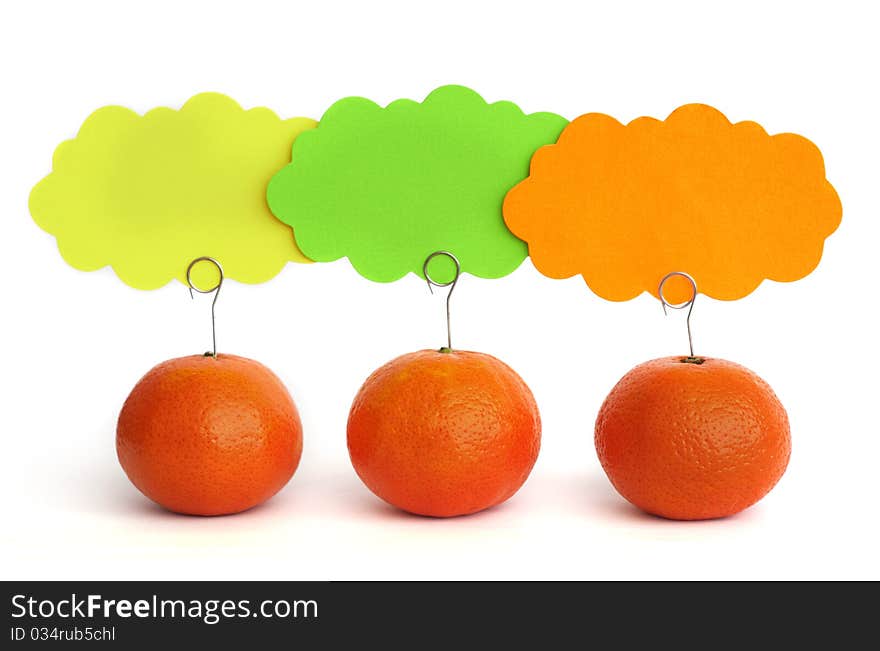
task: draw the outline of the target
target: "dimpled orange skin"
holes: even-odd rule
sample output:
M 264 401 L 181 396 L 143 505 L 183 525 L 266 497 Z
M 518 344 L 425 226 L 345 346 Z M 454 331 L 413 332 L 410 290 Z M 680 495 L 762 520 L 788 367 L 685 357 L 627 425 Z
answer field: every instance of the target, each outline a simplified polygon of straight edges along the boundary
M 220 353 L 215 360 L 212 356 L 196 355 L 169 360 L 154 367 L 138 382 L 123 406 L 117 425 L 117 452 L 120 463 L 133 484 L 148 497 L 169 510 L 184 514 L 212 516 L 241 512 L 264 502 L 285 486 L 297 468 L 302 450 L 302 427 L 296 407 L 283 383 L 267 368 L 254 360 Z
M 639 365 L 624 376 L 612 390 L 600 410 L 595 429 L 595 443 L 600 462 L 616 490 L 631 503 L 649 513 L 675 520 L 699 520 L 731 516 L 756 503 L 774 487 L 787 467 L 791 448 L 788 415 L 769 385 L 751 371 L 733 362 L 705 357 L 702 364 L 684 363 L 681 356 L 657 359 Z
M 360 479 L 380 498 L 401 509 L 420 515 L 446 517 L 470 514 L 499 504 L 512 496 L 526 480 L 538 456 L 540 445 L 540 415 L 530 389 L 510 367 L 492 356 L 478 352 L 424 350 L 397 357 L 373 373 L 365 382 L 352 404 L 347 428 L 350 457 Z

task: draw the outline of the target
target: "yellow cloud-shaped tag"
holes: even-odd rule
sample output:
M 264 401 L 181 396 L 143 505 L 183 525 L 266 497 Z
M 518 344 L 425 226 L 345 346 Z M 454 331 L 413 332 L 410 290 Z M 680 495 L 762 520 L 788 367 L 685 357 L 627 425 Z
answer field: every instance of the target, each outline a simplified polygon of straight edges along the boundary
M 288 261 L 309 262 L 296 246 L 291 228 L 275 219 L 267 208 L 264 189 L 275 170 L 290 162 L 292 143 L 301 132 L 316 127 L 316 121 L 306 118 L 281 119 L 268 108 L 242 109 L 233 99 L 213 92 L 193 96 L 181 109 L 155 108 L 142 116 L 121 106 L 99 108 L 85 121 L 76 137 L 59 145 L 54 154 L 52 172 L 33 188 L 29 204 L 31 215 L 39 226 L 56 237 L 61 254 L 71 266 L 88 272 L 110 265 L 123 282 L 138 289 L 157 289 L 175 278 L 184 283 L 188 262 L 200 256 L 212 256 L 223 264 L 226 277 L 247 283 L 262 283 L 278 274 Z M 194 282 L 210 282 L 210 270 L 206 264 L 193 270 Z
M 684 271 L 694 277 L 701 292 L 714 298 L 732 300 L 746 296 L 764 280 L 795 281 L 812 272 L 821 258 L 824 241 L 841 223 L 841 205 L 837 193 L 827 180 L 821 152 L 809 140 L 794 134 L 769 135 L 755 122 L 730 123 L 722 113 L 706 105 L 690 104 L 677 109 L 664 121 L 643 117 L 625 125 L 604 114 L 586 114 L 567 125 L 556 144 L 543 147 L 532 157 L 530 176 L 507 193 L 503 209 L 505 221 L 513 233 L 528 243 L 530 256 L 537 269 L 551 278 L 566 278 L 580 273 L 593 291 L 608 300 L 628 300 L 647 290 L 656 296 L 658 284 L 667 272 Z M 671 282 L 666 295 L 675 303 L 690 298 L 690 286 Z

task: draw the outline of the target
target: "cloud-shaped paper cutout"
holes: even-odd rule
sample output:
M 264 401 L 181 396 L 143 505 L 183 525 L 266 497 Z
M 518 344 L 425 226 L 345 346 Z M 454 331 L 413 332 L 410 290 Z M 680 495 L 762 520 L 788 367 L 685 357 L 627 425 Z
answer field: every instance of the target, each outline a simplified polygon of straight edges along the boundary
M 658 283 L 668 271 L 685 271 L 696 279 L 700 292 L 718 299 L 734 300 L 748 295 L 765 279 L 794 282 L 811 272 L 820 260 L 825 240 L 841 222 L 841 205 L 835 190 L 826 179 L 822 155 L 815 145 L 801 136 L 787 133 L 770 136 L 755 122 L 730 123 L 722 113 L 706 105 L 694 104 L 679 107 L 664 122 L 643 116 L 625 125 L 604 114 L 586 114 L 569 123 L 556 144 L 539 149 L 532 159 L 530 177 L 509 191 L 504 203 L 504 218 L 511 231 L 528 243 L 530 255 L 539 272 L 558 279 L 580 274 L 595 293 L 609 300 L 628 300 L 647 290 L 656 296 Z M 673 302 L 688 299 L 689 286 L 671 283 L 663 292 Z
M 346 256 L 361 275 L 374 281 L 391 282 L 412 271 L 420 276 L 426 256 L 437 250 L 449 250 L 459 258 L 463 271 L 486 278 L 498 278 L 516 270 L 527 254 L 527 246 L 509 232 L 500 213 L 505 193 L 528 174 L 529 159 L 538 147 L 555 141 L 567 121 L 554 113 L 525 114 L 511 102 L 486 103 L 475 91 L 459 86 L 444 86 L 434 91 L 421 103 L 402 98 L 383 108 L 368 99 L 353 97 L 338 101 L 323 115 L 318 128 L 303 135 L 294 142 L 292 162 L 277 173 L 269 184 L 267 195 L 270 208 L 277 217 L 294 228 L 300 248 L 311 260 L 332 261 Z M 450 272 L 447 266 L 435 276 L 441 283 Z
M 265 200 L 265 188 L 273 172 L 289 161 L 292 144 L 299 134 L 316 126 L 316 121 L 304 118 L 281 119 L 267 108 L 242 109 L 234 100 L 221 94 L 207 93 L 194 96 L 179 111 L 158 107 L 141 116 L 125 107 L 104 106 L 89 116 L 74 139 L 61 143 L 54 153 L 52 172 L 33 188 L 30 198 L 30 212 L 39 226 L 56 237 L 61 256 L 74 268 L 89 271 L 111 265 L 120 279 L 134 288 L 155 289 L 176 278 L 184 283 L 187 264 L 199 256 L 211 255 L 223 264 L 226 277 L 254 284 L 273 278 L 289 261 L 308 262 L 296 245 L 291 229 L 272 217 Z M 204 268 L 193 270 L 196 282 Z

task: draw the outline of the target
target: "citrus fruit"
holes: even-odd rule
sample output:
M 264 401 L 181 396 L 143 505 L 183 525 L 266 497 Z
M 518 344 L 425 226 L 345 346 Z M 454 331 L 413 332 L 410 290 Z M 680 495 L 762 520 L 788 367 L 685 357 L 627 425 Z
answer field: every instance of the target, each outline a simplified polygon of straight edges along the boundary
M 643 363 L 626 374 L 610 392 L 599 412 L 595 428 L 595 444 L 600 461 L 613 486 L 625 498 L 643 511 L 671 519 L 694 520 L 731 516 L 756 503 L 773 488 L 786 469 L 791 450 L 788 416 L 770 386 L 747 368 L 722 359 L 687 357 L 667 357 Z
M 116 444 L 119 461 L 132 483 L 148 497 L 171 511 L 197 515 L 219 515 L 240 512 L 262 503 L 281 489 L 290 479 L 297 467 L 302 452 L 302 428 L 296 407 L 284 385 L 268 368 L 253 360 L 221 353 L 215 358 L 209 355 L 196 355 L 169 360 L 157 365 L 138 382 L 125 402 L 118 419 Z
M 530 390 L 520 377 L 504 363 L 488 354 L 444 349 L 419 351 L 398 357 L 375 371 L 366 381 L 353 401 L 347 428 L 348 447 L 354 468 L 367 487 L 388 503 L 415 514 L 442 517 L 470 514 L 496 505 L 510 498 L 525 482 L 537 458 L 540 445 L 540 415 Z

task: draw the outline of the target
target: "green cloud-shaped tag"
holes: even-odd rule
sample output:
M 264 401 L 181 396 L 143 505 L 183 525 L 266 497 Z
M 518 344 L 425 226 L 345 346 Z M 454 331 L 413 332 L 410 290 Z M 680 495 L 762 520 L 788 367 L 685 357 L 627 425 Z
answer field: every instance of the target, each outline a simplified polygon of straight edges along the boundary
M 444 86 L 432 92 L 422 103 L 401 99 L 383 108 L 365 98 L 345 98 L 329 108 L 314 131 L 302 133 L 294 143 L 291 163 L 280 170 L 269 183 L 266 199 L 273 214 L 294 229 L 298 246 L 313 261 L 332 261 L 345 256 L 362 276 L 380 282 L 395 281 L 411 271 L 421 276 L 425 258 L 435 250 L 448 250 L 459 258 L 463 271 L 485 278 L 498 278 L 516 270 L 527 254 L 527 245 L 509 232 L 502 218 L 502 202 L 507 191 L 528 175 L 530 158 L 537 148 L 555 142 L 568 120 L 549 112 L 526 115 L 511 102 L 486 103 L 475 91 L 459 86 Z M 440 273 L 430 272 L 439 281 L 448 280 L 452 270 L 445 267 Z

